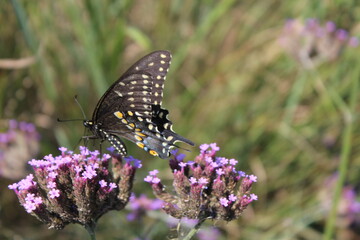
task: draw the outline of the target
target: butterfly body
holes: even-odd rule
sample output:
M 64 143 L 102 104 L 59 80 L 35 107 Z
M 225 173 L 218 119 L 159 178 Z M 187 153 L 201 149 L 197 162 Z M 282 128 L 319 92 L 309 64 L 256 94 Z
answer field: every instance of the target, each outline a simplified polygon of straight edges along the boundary
M 171 149 L 176 141 L 181 141 L 189 144 L 194 145 L 191 141 L 175 133 L 172 129 L 172 122 L 167 118 L 168 110 L 161 108 L 164 83 L 171 59 L 171 54 L 167 51 L 156 51 L 144 57 L 137 62 L 124 73 L 105 93 L 99 101 L 96 107 L 91 120 L 84 120 L 84 126 L 90 129 L 94 136 L 92 137 L 109 141 L 120 154 L 124 156 L 127 155 L 126 148 L 120 137 L 126 138 L 154 156 L 158 156 L 162 158 L 167 158 Z

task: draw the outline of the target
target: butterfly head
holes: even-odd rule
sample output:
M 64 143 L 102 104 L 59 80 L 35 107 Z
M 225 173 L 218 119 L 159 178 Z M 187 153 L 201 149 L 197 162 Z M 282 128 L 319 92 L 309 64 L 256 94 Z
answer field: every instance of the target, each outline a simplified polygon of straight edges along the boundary
M 99 128 L 98 124 L 95 124 L 94 121 L 90 120 L 84 120 L 83 123 L 84 126 L 89 129 L 97 136 L 99 135 Z
M 94 126 L 94 122 L 90 120 L 84 120 L 83 123 L 84 126 L 88 128 L 92 128 Z

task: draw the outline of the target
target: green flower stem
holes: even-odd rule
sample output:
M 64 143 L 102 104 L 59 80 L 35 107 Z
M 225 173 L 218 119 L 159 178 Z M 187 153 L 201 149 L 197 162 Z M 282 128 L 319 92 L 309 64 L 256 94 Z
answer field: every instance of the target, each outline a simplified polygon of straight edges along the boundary
M 89 224 L 87 224 L 85 225 L 85 229 L 86 229 L 90 236 L 90 239 L 92 240 L 96 240 L 95 230 L 96 224 L 97 223 L 93 222 Z
M 195 228 L 191 229 L 187 235 L 188 236 L 186 236 L 181 240 L 189 240 L 197 233 L 200 228 L 202 224 L 205 220 L 206 219 L 202 219 L 193 227 Z
M 331 209 L 326 223 L 325 229 L 324 240 L 331 240 L 334 233 L 334 229 L 338 210 L 338 207 L 342 194 L 343 187 L 347 173 L 348 168 L 351 149 L 351 141 L 353 137 L 353 132 L 354 118 L 353 113 L 355 113 L 355 108 L 356 108 L 359 85 L 358 76 L 354 76 L 353 85 L 350 97 L 349 111 L 344 114 L 345 127 L 342 139 L 342 145 L 340 162 L 339 171 L 338 181 L 336 183 L 334 197 L 332 203 Z

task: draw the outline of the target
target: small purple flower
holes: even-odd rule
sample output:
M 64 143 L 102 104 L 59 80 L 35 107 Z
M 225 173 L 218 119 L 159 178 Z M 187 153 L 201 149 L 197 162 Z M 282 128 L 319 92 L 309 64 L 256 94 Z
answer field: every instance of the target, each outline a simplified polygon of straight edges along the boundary
M 217 169 L 216 170 L 216 174 L 219 176 L 223 175 L 224 174 L 225 174 L 224 170 L 221 168 Z
M 94 166 L 89 165 L 84 168 L 86 168 L 84 172 L 82 173 L 82 177 L 85 179 L 91 179 L 95 177 L 96 177 L 97 173 L 93 167 Z
M 78 174 L 77 175 L 83 170 L 81 166 L 78 165 L 74 167 L 74 171 Z
M 198 183 L 204 185 L 208 184 L 208 180 L 204 177 L 200 177 L 202 178 L 199 178 Z
M 103 179 L 99 181 L 99 183 L 101 187 L 102 188 L 103 188 L 107 187 L 108 183 Z
M 135 157 L 129 156 L 127 157 L 124 158 L 124 159 L 128 164 L 132 164 L 133 166 L 137 168 L 141 168 L 142 166 L 142 164 L 140 160 L 133 158 Z
M 250 195 L 250 199 L 253 201 L 254 200 L 258 200 L 258 196 L 255 194 L 251 193 Z
M 253 182 L 257 182 L 257 176 L 253 175 L 249 175 L 248 177 L 250 181 L 251 180 Z
M 79 148 L 80 150 L 80 154 L 83 155 L 89 155 L 90 153 L 90 151 L 85 147 L 84 146 L 80 146 Z
M 47 188 L 52 189 L 52 188 L 56 188 L 56 182 L 52 181 L 50 181 L 49 183 L 48 181 Z
M 229 201 L 234 202 L 238 199 L 237 198 L 234 194 L 230 194 L 228 198 Z
M 56 198 L 60 196 L 60 190 L 56 189 L 51 189 L 49 192 L 49 197 L 53 199 L 54 198 Z
M 179 165 L 180 167 L 184 168 L 188 165 L 186 163 L 182 162 L 180 162 Z
M 214 150 L 216 152 L 220 150 L 220 146 L 219 148 L 216 143 L 211 143 L 210 145 L 210 149 L 211 147 L 213 152 Z
M 184 160 L 182 159 L 184 159 L 186 155 L 184 154 L 178 154 L 179 149 L 175 149 L 170 151 L 171 155 L 175 156 L 176 161 L 180 162 Z
M 197 179 L 193 177 L 190 177 L 189 180 L 191 184 L 195 184 L 198 183 Z
M 219 161 L 221 165 L 225 165 L 229 163 L 229 160 L 226 158 L 222 157 L 217 160 Z
M 37 207 L 38 205 L 31 201 L 26 201 L 24 205 L 25 210 L 29 213 L 33 212 Z
M 159 183 L 160 181 L 161 180 L 157 177 L 155 177 L 152 179 L 152 183 L 155 184 Z
M 230 159 L 229 162 L 229 164 L 235 166 L 238 162 L 238 161 L 234 159 Z
M 227 207 L 229 205 L 229 201 L 225 198 L 220 198 L 220 200 L 219 201 L 222 206 Z
M 205 159 L 206 162 L 210 164 L 211 163 L 213 163 L 213 161 L 212 157 L 208 156 L 206 156 Z
M 35 197 L 35 194 L 31 193 L 27 193 L 25 197 L 23 207 L 24 205 L 25 210 L 29 213 L 33 212 L 36 208 L 42 204 L 42 200 L 41 197 Z
M 14 190 L 18 188 L 18 184 L 16 183 L 12 184 L 7 187 L 11 190 Z
M 144 180 L 145 182 L 152 183 L 152 181 L 154 177 L 150 175 L 149 175 L 145 177 Z
M 210 167 L 211 165 L 214 169 L 215 168 L 219 167 L 219 164 L 215 162 L 211 162 Z
M 57 177 L 58 173 L 53 171 L 51 172 L 49 172 L 49 176 L 48 174 L 49 178 L 53 178 L 53 179 Z M 55 170 L 55 169 L 54 168 L 54 170 Z
M 59 150 L 63 153 L 65 153 L 67 150 L 67 148 L 63 147 L 59 147 Z
M 202 153 L 208 150 L 209 146 L 210 148 L 209 144 L 204 144 L 200 145 L 201 154 Z
M 150 177 L 151 176 L 156 176 L 159 172 L 160 171 L 156 169 L 149 172 Z
M 117 188 L 117 185 L 115 183 L 111 182 L 110 184 L 109 182 L 109 191 L 110 191 Z

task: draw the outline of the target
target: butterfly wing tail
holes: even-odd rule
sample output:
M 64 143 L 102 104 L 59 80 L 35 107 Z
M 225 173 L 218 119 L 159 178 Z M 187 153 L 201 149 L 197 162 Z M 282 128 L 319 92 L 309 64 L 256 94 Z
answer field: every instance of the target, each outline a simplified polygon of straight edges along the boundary
M 165 137 L 170 143 L 172 145 L 178 141 L 186 143 L 192 146 L 196 146 L 195 145 L 193 142 L 170 130 L 165 129 L 163 132 L 163 134 Z

